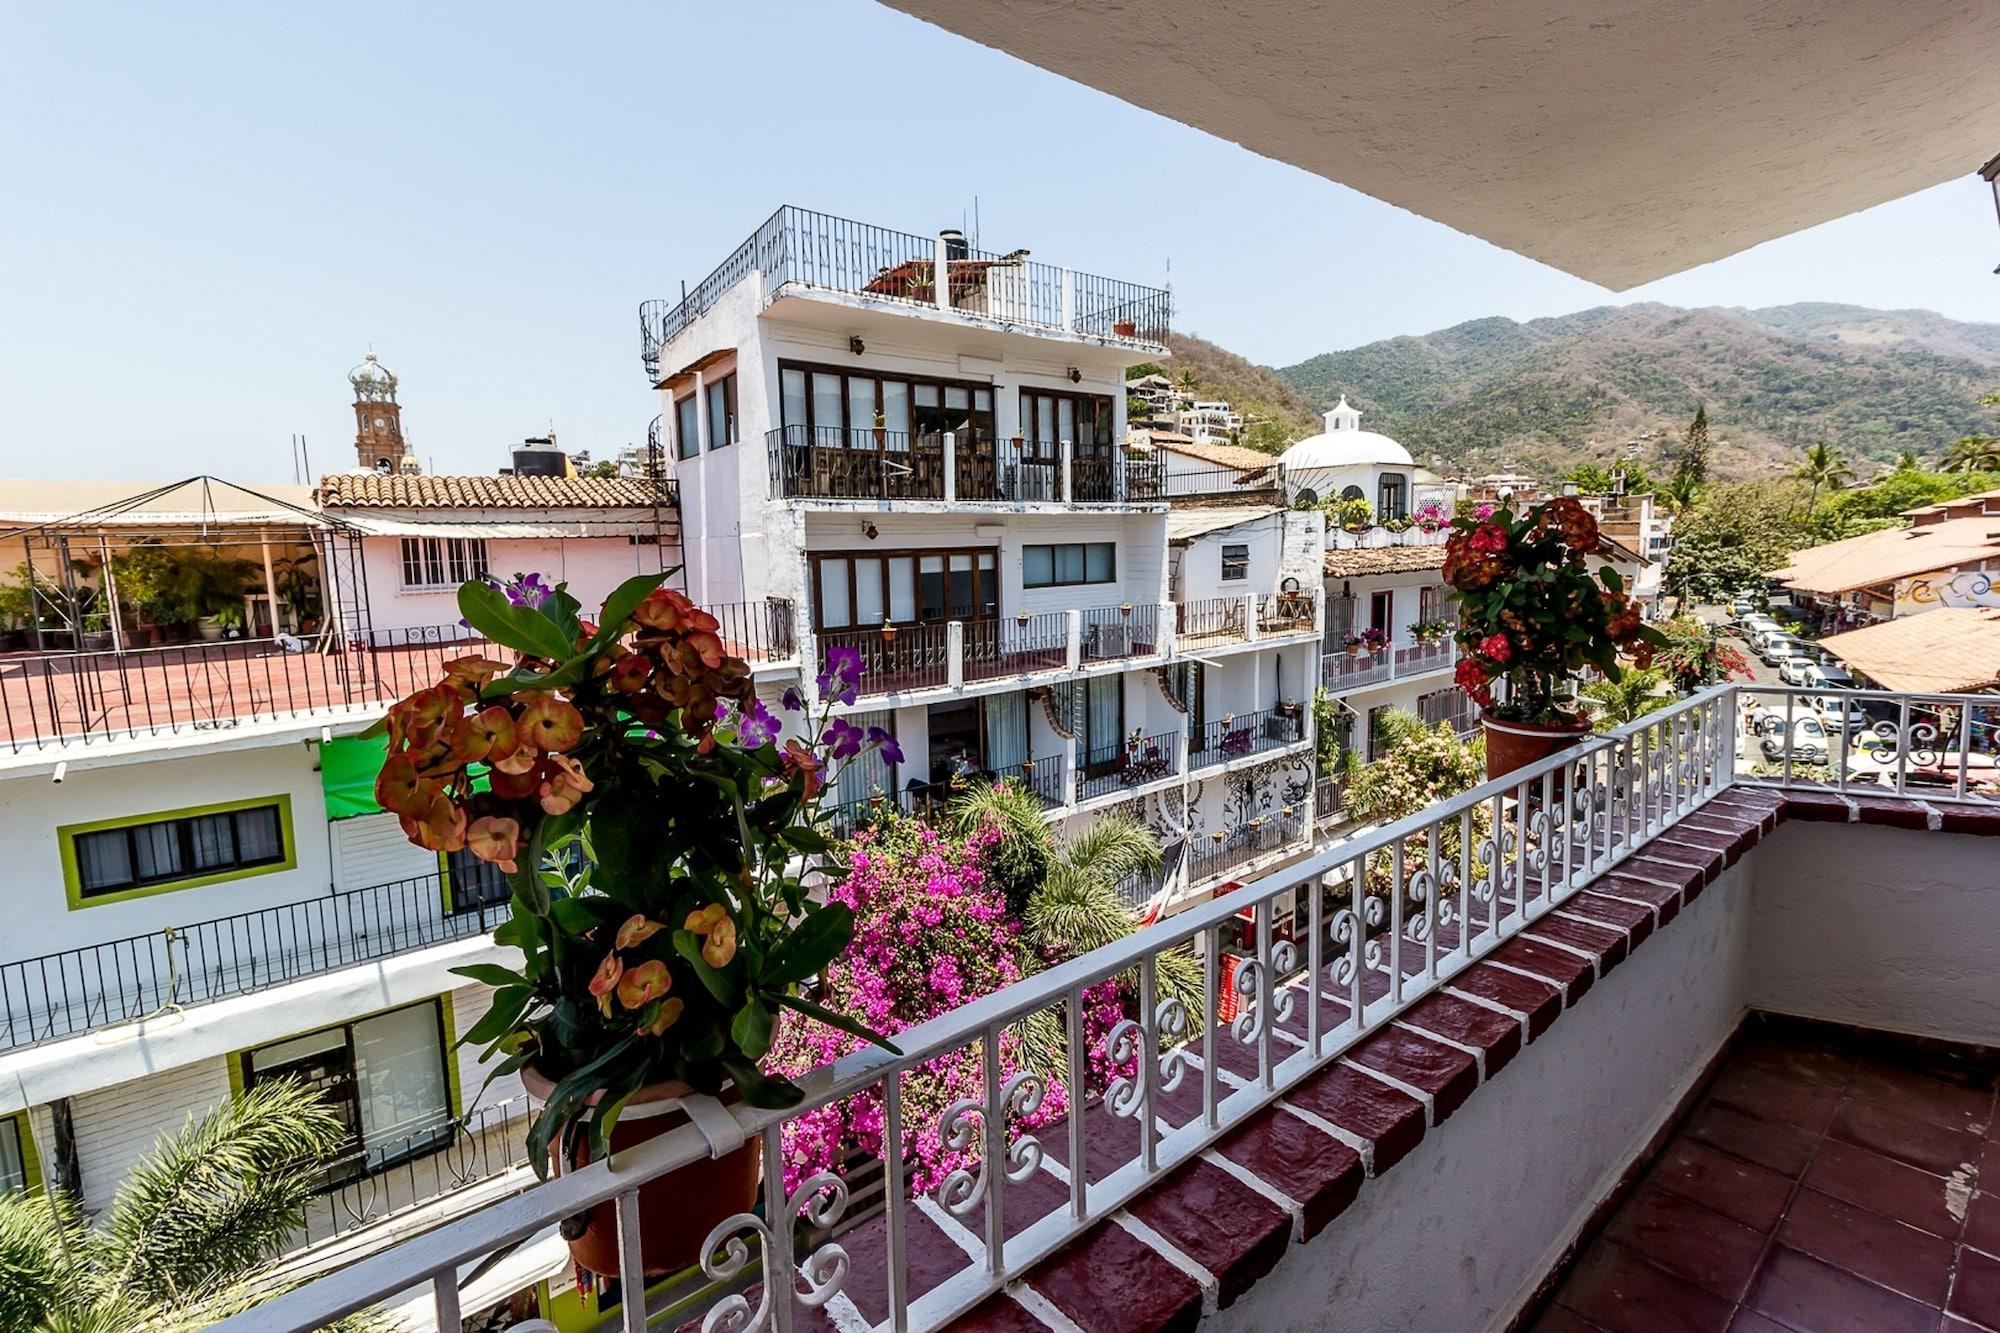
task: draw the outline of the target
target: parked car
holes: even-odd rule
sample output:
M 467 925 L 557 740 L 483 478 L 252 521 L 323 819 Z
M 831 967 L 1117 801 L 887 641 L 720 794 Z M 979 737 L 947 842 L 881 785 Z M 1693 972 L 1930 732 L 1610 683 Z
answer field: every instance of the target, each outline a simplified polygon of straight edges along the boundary
M 1789 740 L 1789 754 L 1794 763 L 1824 764 L 1828 760 L 1830 746 L 1828 734 L 1818 715 L 1810 712 L 1795 714 L 1791 722 Z M 1759 750 L 1767 761 L 1782 762 L 1788 750 L 1785 726 L 1781 718 L 1774 730 L 1760 735 Z
M 1809 651 L 1807 644 L 1797 636 L 1781 630 L 1773 630 L 1759 635 L 1753 642 L 1753 649 L 1766 664 L 1774 666 L 1789 657 L 1806 657 Z
M 1811 663 L 1804 669 L 1804 678 L 1800 683 L 1808 687 L 1834 689 L 1853 689 L 1857 685 L 1852 675 L 1841 666 L 1825 662 L 1823 658 L 1820 662 Z
M 1737 625 L 1738 631 L 1747 639 L 1752 639 L 1761 633 L 1778 631 L 1782 628 L 1775 619 L 1765 614 L 1754 612 L 1741 618 Z
M 1914 754 L 1902 771 L 1905 790 L 1956 791 L 1961 763 L 1960 753 L 1952 752 Z M 1850 764 L 1849 781 L 1856 783 L 1894 788 L 1897 780 L 1897 763 L 1893 747 L 1884 742 L 1883 752 L 1867 752 L 1859 765 Z M 1975 753 L 1963 757 L 1967 795 L 1989 797 L 2000 796 L 2000 763 L 1993 754 Z
M 1739 620 L 1758 611 L 1762 604 L 1760 599 L 1750 594 L 1738 594 L 1729 604 L 1729 608 L 1732 615 Z
M 1838 695 L 1814 696 L 1811 701 L 1822 720 L 1830 728 L 1852 732 L 1863 732 L 1885 721 L 1894 726 L 1893 706 Z
M 1787 684 L 1801 686 L 1809 684 L 1805 673 L 1818 670 L 1816 659 L 1802 654 L 1782 658 L 1778 663 L 1780 679 Z

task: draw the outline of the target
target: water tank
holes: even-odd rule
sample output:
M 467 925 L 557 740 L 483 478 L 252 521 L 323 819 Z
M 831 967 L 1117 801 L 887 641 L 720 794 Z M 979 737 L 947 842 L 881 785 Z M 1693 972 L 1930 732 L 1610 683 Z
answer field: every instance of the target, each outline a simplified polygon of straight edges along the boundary
M 568 475 L 567 457 L 556 445 L 553 437 L 533 437 L 525 440 L 512 453 L 514 475 L 560 477 Z

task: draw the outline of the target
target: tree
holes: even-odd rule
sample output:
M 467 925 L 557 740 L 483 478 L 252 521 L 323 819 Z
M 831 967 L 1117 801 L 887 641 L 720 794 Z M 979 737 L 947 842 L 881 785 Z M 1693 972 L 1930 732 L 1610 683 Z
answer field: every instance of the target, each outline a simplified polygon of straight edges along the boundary
M 1841 454 L 1824 441 L 1808 446 L 1803 462 L 1793 475 L 1809 487 L 1806 509 L 1808 519 L 1815 510 L 1818 495 L 1822 489 L 1833 491 L 1844 489 L 1853 478 L 1852 469 Z
M 1939 462 L 1940 471 L 1968 473 L 2000 470 L 2000 437 L 1970 435 L 1959 438 L 1945 452 Z
M 1623 671 L 1619 680 L 1599 679 L 1581 686 L 1579 692 L 1593 715 L 1593 727 L 1600 732 L 1613 730 L 1671 702 L 1672 692 L 1666 689 L 1664 672 L 1654 668 L 1640 669 L 1629 667 Z
M 1808 539 L 1799 504 L 1802 488 L 1793 480 L 1777 482 L 1711 484 L 1703 490 L 1697 503 L 1676 518 L 1674 552 L 1665 572 L 1670 591 L 1685 600 L 1713 601 L 1761 581 L 1765 573 L 1787 565 L 1791 552 L 1807 544 Z
M 258 1085 L 189 1122 L 132 1169 L 106 1217 L 92 1227 L 67 1196 L 55 1191 L 0 1196 L 0 1328 L 39 1333 L 90 1333 L 145 1329 L 149 1333 L 192 1332 L 271 1297 L 286 1285 L 272 1276 L 275 1259 L 303 1221 L 304 1206 L 347 1141 L 345 1124 L 317 1092 L 287 1079 Z M 330 1326 L 351 1333 L 387 1328 L 378 1317 L 365 1313 Z
M 1185 394 L 1192 395 L 1198 387 L 1200 382 L 1199 377 L 1192 368 L 1182 368 L 1175 377 L 1176 388 Z
M 1678 471 L 1662 484 L 1656 493 L 1658 497 L 1667 508 L 1677 514 L 1692 510 L 1699 503 L 1705 484 L 1688 474 Z
M 1891 471 L 1891 475 L 1899 473 L 1918 472 L 1922 471 L 1922 462 L 1914 450 L 1905 449 L 1899 454 Z
M 1700 404 L 1686 431 L 1677 462 L 1676 475 L 1689 477 L 1698 484 L 1707 482 L 1709 474 L 1708 462 L 1710 443 L 1705 404 Z
M 1655 492 L 1658 488 L 1642 463 L 1630 461 L 1614 464 L 1610 469 L 1595 463 L 1582 463 L 1571 468 L 1564 479 L 1576 485 L 1579 493 L 1587 495 L 1610 495 L 1617 491 L 1622 477 L 1622 493 L 1635 495 Z

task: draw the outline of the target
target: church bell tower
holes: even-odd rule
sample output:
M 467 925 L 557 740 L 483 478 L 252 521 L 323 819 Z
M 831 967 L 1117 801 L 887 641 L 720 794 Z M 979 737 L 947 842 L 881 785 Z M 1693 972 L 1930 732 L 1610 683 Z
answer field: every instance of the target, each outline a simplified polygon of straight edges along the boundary
M 360 467 L 365 470 L 387 473 L 413 473 L 419 470 L 416 458 L 403 434 L 400 419 L 400 407 L 396 400 L 397 376 L 380 364 L 372 350 L 362 363 L 350 372 L 349 379 L 353 388 L 357 430 L 356 447 Z

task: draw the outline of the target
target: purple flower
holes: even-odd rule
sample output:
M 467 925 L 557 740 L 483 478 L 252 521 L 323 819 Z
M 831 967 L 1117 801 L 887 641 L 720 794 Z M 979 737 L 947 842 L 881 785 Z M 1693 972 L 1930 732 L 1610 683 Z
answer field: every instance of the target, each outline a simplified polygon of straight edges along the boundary
M 891 764 L 900 764 L 904 762 L 904 754 L 894 737 L 883 728 L 870 726 L 865 733 L 865 743 L 872 746 L 879 746 L 883 760 Z
M 532 609 L 539 609 L 555 590 L 537 571 L 524 574 L 517 573 L 512 581 L 497 585 L 508 597 L 511 604 Z
M 768 709 L 761 698 L 753 697 L 747 709 L 743 711 L 737 730 L 739 742 L 745 749 L 757 749 L 774 741 L 782 728 L 781 720 Z
M 797 686 L 786 688 L 781 697 L 781 706 L 786 710 L 792 712 L 804 711 L 805 703 L 802 693 Z
M 835 719 L 822 738 L 829 748 L 829 755 L 836 760 L 846 760 L 860 753 L 863 742 L 863 732 L 843 719 Z
M 852 704 L 856 697 L 855 687 L 863 676 L 864 670 L 859 649 L 846 645 L 833 645 L 826 648 L 823 668 L 816 680 L 820 694 L 836 703 Z

